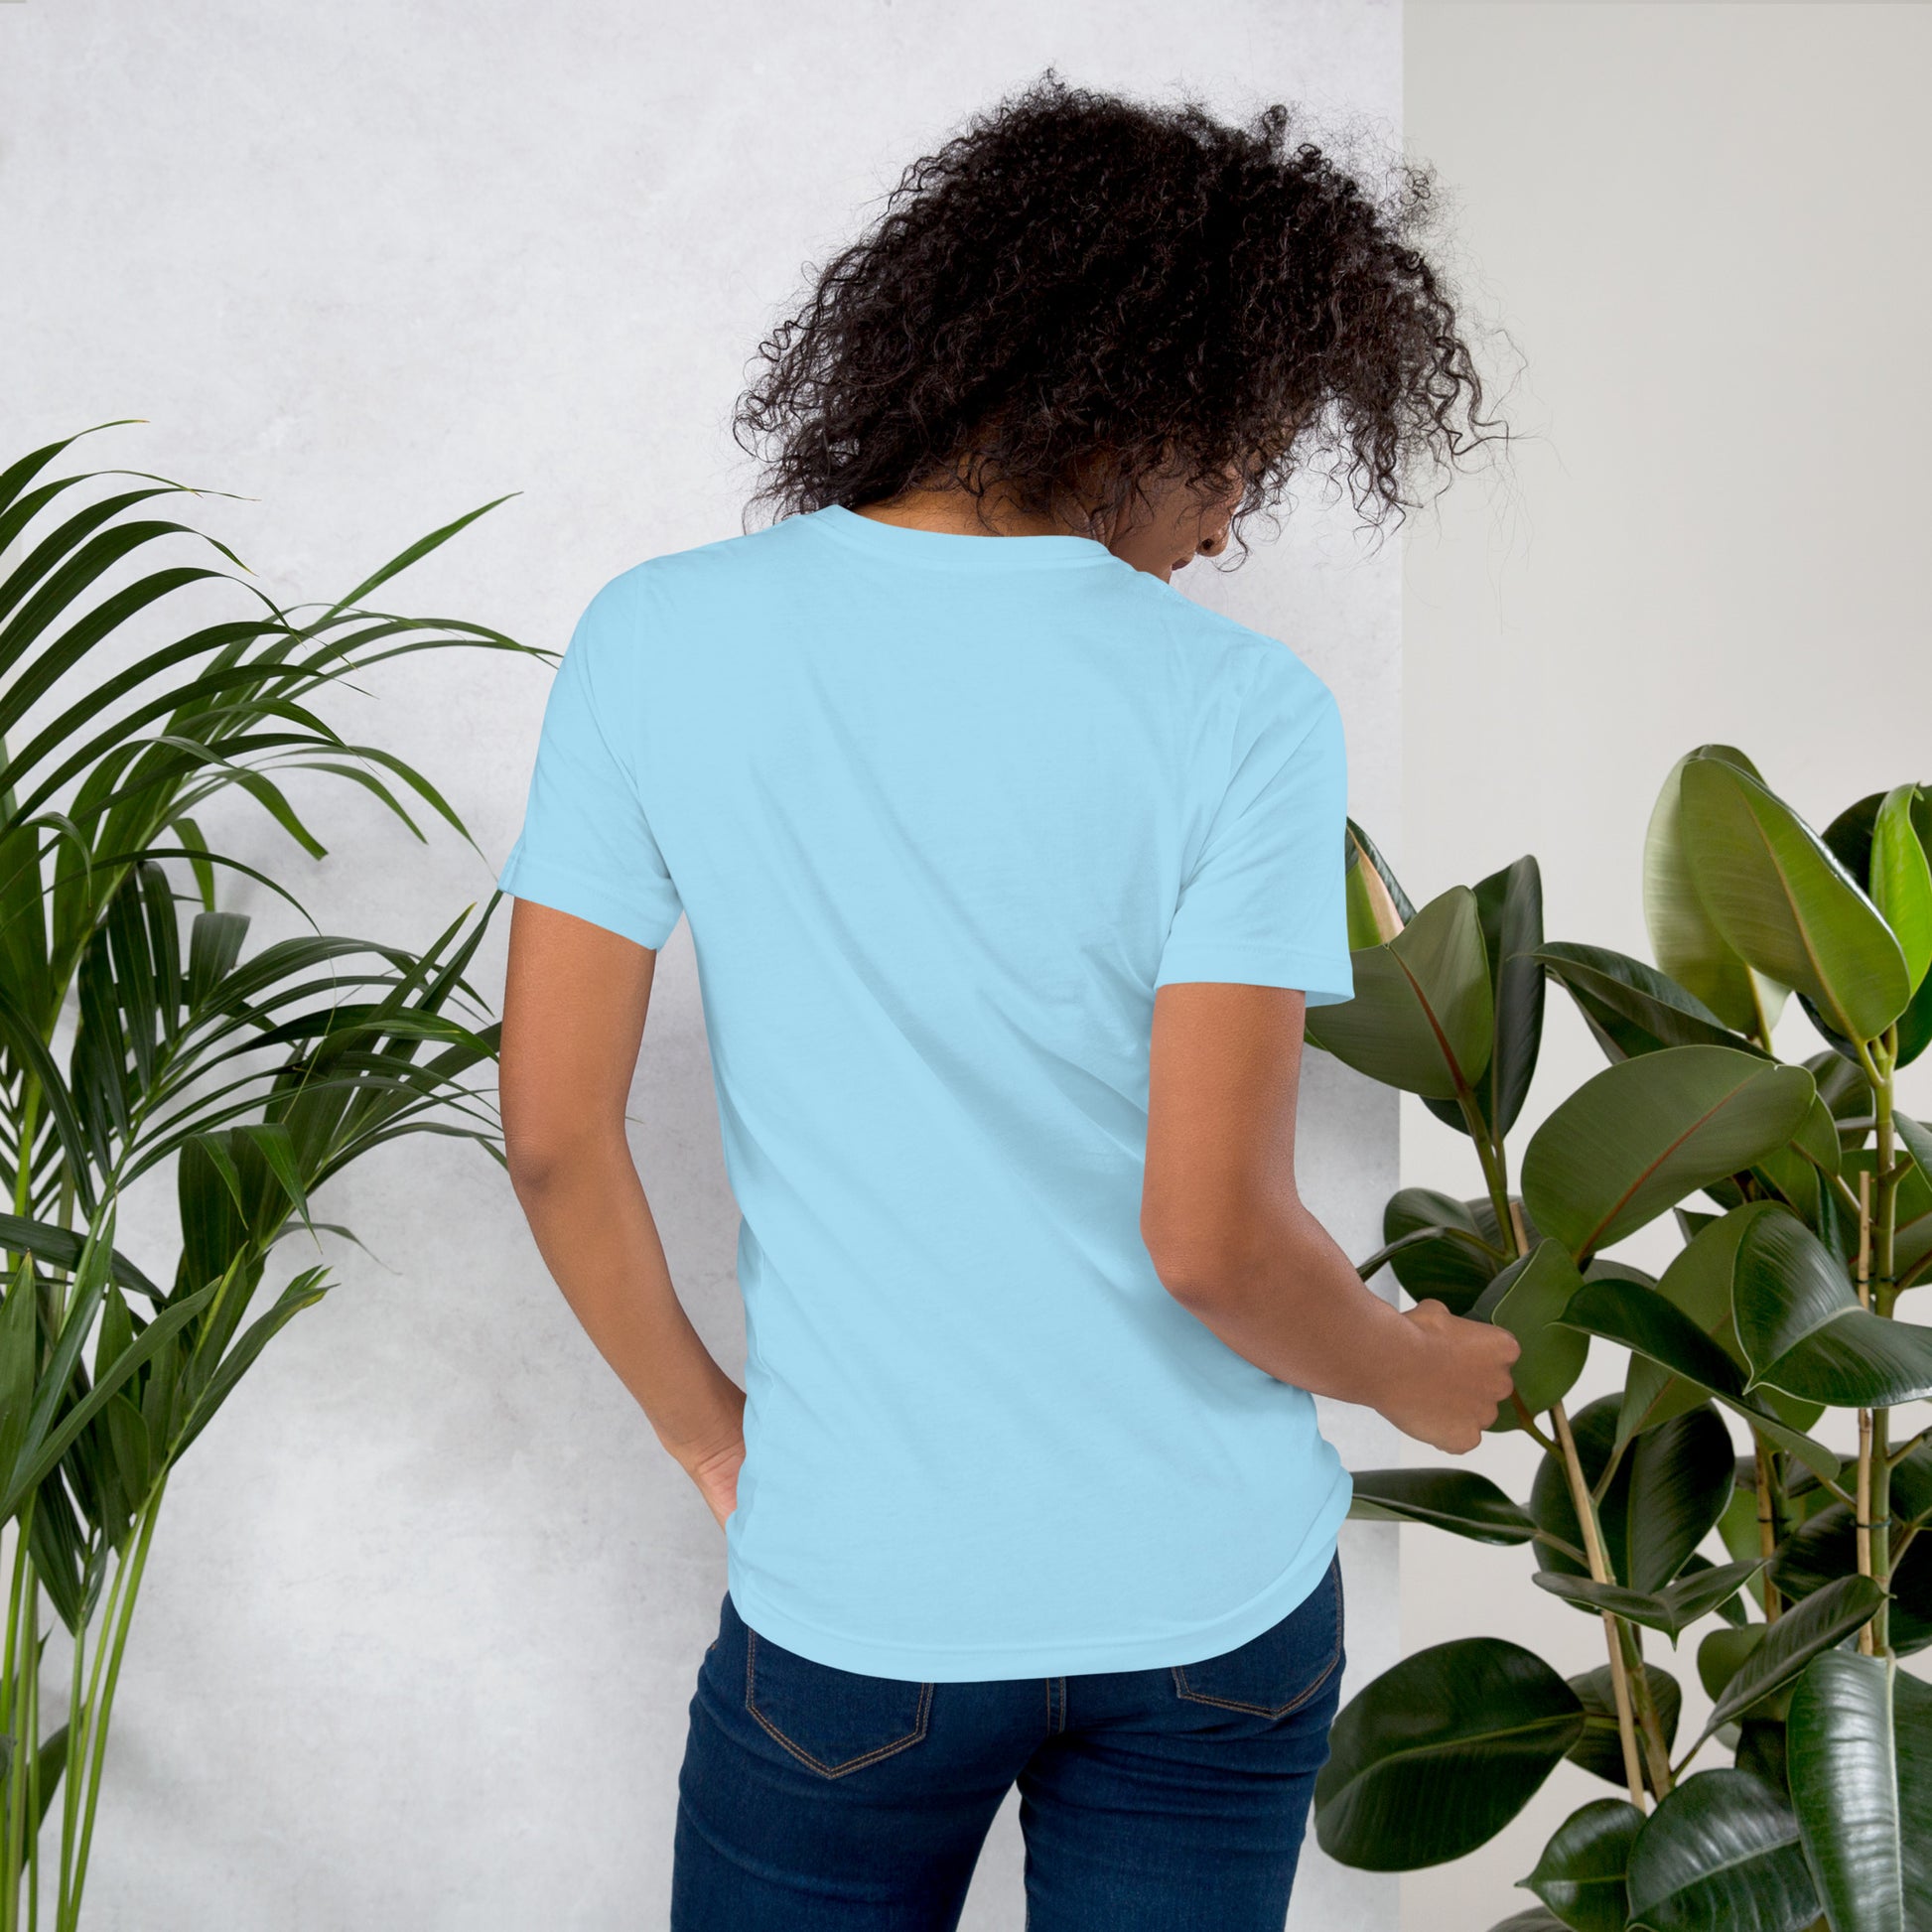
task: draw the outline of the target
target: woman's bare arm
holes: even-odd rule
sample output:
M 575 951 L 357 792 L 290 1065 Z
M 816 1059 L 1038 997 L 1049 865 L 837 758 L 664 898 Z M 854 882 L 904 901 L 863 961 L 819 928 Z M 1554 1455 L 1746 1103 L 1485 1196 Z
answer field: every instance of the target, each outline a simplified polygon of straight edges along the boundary
M 1372 1407 L 1409 1435 L 1455 1453 L 1472 1449 L 1512 1389 L 1509 1368 L 1520 1347 L 1508 1330 L 1454 1316 L 1435 1301 L 1400 1313 L 1368 1289 L 1346 1257 L 1299 1198 L 1294 1168 L 1296 1106 L 1303 1038 L 1304 996 L 1298 991 L 1236 984 L 1191 983 L 1163 985 L 1156 994 L 1150 1075 L 1150 1112 L 1141 1228 L 1152 1259 L 1167 1289 L 1233 1349 L 1278 1378 L 1316 1393 Z
M 705 1348 L 675 1294 L 649 1205 L 629 1152 L 623 1114 L 644 1027 L 656 954 L 601 926 L 520 898 L 512 908 L 499 1088 L 510 1177 L 543 1259 L 587 1333 L 644 1411 L 660 1442 L 690 1474 L 721 1524 L 734 1506 L 743 1448 L 743 1393 Z

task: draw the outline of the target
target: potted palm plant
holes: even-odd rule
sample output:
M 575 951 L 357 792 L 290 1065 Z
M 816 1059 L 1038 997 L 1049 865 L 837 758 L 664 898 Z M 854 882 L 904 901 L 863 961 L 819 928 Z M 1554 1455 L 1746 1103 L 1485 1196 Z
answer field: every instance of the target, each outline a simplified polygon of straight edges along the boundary
M 0 1648 L 0 1932 L 36 1922 L 45 1899 L 60 1932 L 78 1925 L 117 1682 L 171 1473 L 277 1331 L 330 1288 L 327 1266 L 282 1264 L 289 1235 L 316 1232 L 315 1197 L 344 1168 L 409 1133 L 458 1134 L 497 1153 L 490 1091 L 472 1082 L 493 1059 L 497 1033 L 464 978 L 495 902 L 458 912 L 422 948 L 314 931 L 251 948 L 248 918 L 221 905 L 222 880 L 243 873 L 301 910 L 288 886 L 210 847 L 200 814 L 222 791 L 251 798 L 312 858 L 325 852 L 285 781 L 296 770 L 358 784 L 420 840 L 417 813 L 463 826 L 431 782 L 385 749 L 343 739 L 315 709 L 332 685 L 402 653 L 455 646 L 524 650 L 485 625 L 373 613 L 362 601 L 494 504 L 486 504 L 417 542 L 317 616 L 281 609 L 233 571 L 226 547 L 156 511 L 185 485 L 124 471 L 52 474 L 70 437 L 0 471 L 0 1147 L 10 1198 L 0 1216 L 0 1522 L 6 1526 L 7 1612 Z M 117 1210 L 131 1188 L 173 1182 L 178 1248 L 163 1266 L 116 1243 Z M 195 610 L 225 597 L 232 612 L 184 629 L 170 620 L 192 586 Z

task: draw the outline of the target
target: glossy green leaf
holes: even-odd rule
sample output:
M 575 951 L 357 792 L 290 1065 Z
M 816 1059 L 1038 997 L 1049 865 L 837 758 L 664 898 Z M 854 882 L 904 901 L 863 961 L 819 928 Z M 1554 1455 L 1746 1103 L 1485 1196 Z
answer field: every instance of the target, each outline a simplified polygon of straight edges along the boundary
M 1920 799 L 1919 787 L 1909 784 L 1893 788 L 1883 799 L 1875 816 L 1868 874 L 1870 898 L 1894 935 L 1904 956 L 1910 988 L 1915 992 L 1932 961 L 1932 869 L 1914 824 L 1914 806 Z
M 1818 1914 L 1818 1903 L 1805 1863 L 1796 1818 L 1778 1796 L 1757 1778 L 1730 1768 L 1695 1773 L 1673 1789 L 1645 1822 L 1630 1853 L 1627 1881 L 1631 1932 L 1798 1932 Z
M 1894 1112 L 1893 1124 L 1896 1135 L 1912 1158 L 1921 1176 L 1932 1176 L 1932 1130 L 1909 1116 Z
M 1749 1622 L 1751 1611 L 1748 1606 L 1761 1603 L 1761 1582 L 1755 1591 L 1741 1587 L 1721 1597 L 1714 1606 L 1714 1612 L 1735 1627 Z M 1680 1576 L 1680 1582 L 1709 1573 L 1715 1576 L 1723 1567 L 1713 1563 L 1700 1552 L 1688 1560 Z M 1764 1561 L 1756 1551 L 1745 1551 L 1734 1556 L 1732 1561 L 1756 1567 Z M 1722 1539 L 1730 1511 L 1729 1504 L 1720 1520 L 1719 1533 Z
M 1587 1730 L 1569 1752 L 1570 1760 L 1620 1789 L 1628 1788 L 1608 1663 L 1567 1681 L 1586 1709 Z M 1646 1664 L 1643 1671 L 1667 1745 L 1675 1738 L 1681 1714 L 1682 1690 L 1674 1676 L 1657 1664 Z M 1646 1789 L 1654 1789 L 1647 1761 L 1640 1763 Z
M 1782 1722 L 1765 1715 L 1777 1704 L 1775 1700 L 1737 1722 L 1733 1767 L 1755 1776 L 1785 1803 L 1790 1803 L 1785 1744 L 1786 1726 Z
M 1573 1932 L 1623 1932 L 1627 1917 L 1626 1871 L 1634 1843 L 1645 1822 L 1644 1814 L 1626 1800 L 1596 1799 L 1570 1815 L 1548 1842 L 1535 1869 L 1520 1883 L 1537 1894 Z
M 1493 1039 L 1493 998 L 1476 899 L 1468 888 L 1456 887 L 1428 903 L 1389 944 L 1352 953 L 1354 998 L 1311 1010 L 1304 1021 L 1308 1037 L 1346 1064 L 1388 1085 L 1446 1100 L 1473 1090 L 1487 1066 Z
M 178 1458 L 202 1432 L 266 1345 L 297 1313 L 318 1303 L 329 1290 L 325 1269 L 317 1268 L 304 1271 L 292 1280 L 270 1308 L 244 1330 L 221 1358 L 195 1399 L 169 1449 L 172 1455 Z
M 1731 1310 L 1733 1273 L 1738 1242 L 1753 1217 L 1778 1210 L 1772 1203 L 1750 1203 L 1708 1221 L 1676 1256 L 1657 1283 L 1656 1293 L 1724 1350 L 1740 1370 L 1748 1367 L 1735 1333 Z M 1617 1429 L 1622 1440 L 1692 1408 L 1706 1399 L 1703 1386 L 1679 1377 L 1641 1353 L 1632 1355 Z
M 1687 1046 L 1665 1049 L 1603 1068 L 1556 1108 L 1529 1143 L 1522 1170 L 1524 1199 L 1542 1232 L 1562 1241 L 1579 1260 L 1632 1232 L 1710 1181 L 1738 1172 L 1789 1140 L 1809 1111 L 1815 1088 L 1806 1071 L 1721 1046 Z
M 1808 1865 L 1834 1932 L 1907 1932 L 1908 1920 L 1892 1688 L 1897 1667 L 1883 1659 L 1829 1651 L 1812 1660 L 1794 1690 L 1787 1726 L 1787 1770 Z M 1921 1928 L 1932 1923 L 1932 1896 L 1914 1902 L 1911 1914 Z M 1918 1830 L 1932 1829 L 1932 1815 L 1915 1822 Z
M 1839 1580 L 1788 1607 L 1744 1658 L 1725 1684 L 1701 1734 L 1700 1741 L 1797 1679 L 1814 1657 L 1836 1646 L 1866 1623 L 1886 1593 L 1868 1578 L 1854 1576 Z M 1722 1639 L 1730 1633 L 1719 1632 L 1714 1635 Z
M 59 1420 L 43 1433 L 31 1429 L 11 1467 L 5 1470 L 5 1493 L 0 1495 L 0 1521 L 11 1517 L 60 1462 L 72 1443 L 116 1395 L 131 1375 L 146 1362 L 164 1356 L 179 1331 L 203 1312 L 213 1292 L 208 1288 L 182 1299 L 163 1311 L 95 1381 L 86 1395 L 61 1414 Z
M 1924 1270 L 1932 1256 L 1932 1128 L 1903 1114 L 1894 1114 L 1894 1125 L 1899 1142 L 1913 1160 L 1900 1178 L 1895 1193 L 1894 1222 L 1894 1273 L 1901 1283 Z
M 1779 1545 L 1768 1574 L 1787 1597 L 1808 1599 L 1835 1582 L 1856 1576 L 1858 1567 L 1856 1529 L 1851 1508 L 1834 1500 L 1791 1531 Z M 1887 1584 L 1893 1597 L 1887 1612 L 1888 1636 L 1896 1654 L 1910 1655 L 1932 1645 L 1932 1539 L 1915 1536 L 1896 1558 Z
M 1893 1677 L 1894 1732 L 1904 1867 L 1904 1892 L 1907 1903 L 1907 1932 L 1932 1932 L 1932 1686 L 1902 1671 Z
M 1512 1332 L 1522 1351 L 1510 1368 L 1516 1393 L 1532 1416 L 1546 1411 L 1570 1392 L 1585 1367 L 1589 1344 L 1587 1335 L 1561 1323 L 1569 1302 L 1584 1282 L 1562 1244 L 1546 1239 L 1530 1254 L 1505 1267 L 1468 1311 L 1472 1318 L 1485 1319 Z M 1521 1426 L 1507 1403 L 1500 1409 L 1495 1428 L 1506 1431 Z
M 1347 821 L 1345 835 L 1346 914 L 1349 948 L 1356 951 L 1377 946 L 1393 938 L 1414 915 L 1415 910 L 1381 852 L 1363 829 L 1352 818 Z
M 1852 1408 L 1894 1406 L 1932 1393 L 1932 1330 L 1882 1316 L 1861 1305 L 1840 1261 L 1793 1215 L 1779 1211 L 1754 1218 L 1739 1240 L 1733 1291 L 1737 1334 L 1752 1370 L 1748 1388 L 1767 1386 L 1813 1402 Z
M 1624 1452 L 1596 1507 L 1614 1583 L 1648 1596 L 1673 1581 L 1722 1514 L 1734 1482 L 1734 1460 L 1727 1430 L 1708 1406 L 1676 1419 L 1636 1439 Z M 1560 1457 L 1544 1455 L 1532 1484 L 1530 1512 L 1540 1530 L 1579 1548 L 1584 1543 Z M 1597 1486 L 1613 1449 L 1619 1399 L 1612 1395 L 1590 1403 L 1570 1420 L 1586 1481 Z M 1582 1567 L 1547 1542 L 1539 1542 L 1539 1559 L 1545 1568 L 1562 1575 L 1581 1575 Z
M 1586 1578 L 1540 1570 L 1533 1581 L 1553 1594 L 1593 1612 L 1607 1612 L 1664 1633 L 1674 1642 L 1684 1630 L 1734 1596 L 1740 1587 L 1763 1567 L 1763 1559 L 1691 1572 L 1655 1592 L 1642 1592 L 1611 1585 L 1599 1585 Z
M 1760 1621 L 1712 1631 L 1702 1639 L 1697 1654 L 1699 1677 L 1708 1695 L 1715 1704 L 1745 1661 L 1761 1642 L 1768 1626 Z
M 1609 949 L 1553 941 L 1540 949 L 1536 958 L 1567 991 L 1608 1057 L 1614 1061 L 1676 1045 L 1719 1044 L 1746 1051 L 1758 1051 L 1750 1037 L 1725 1026 L 1706 1005 L 1667 976 L 1643 962 Z
M 1724 1406 L 1742 1417 L 1777 1447 L 1787 1449 L 1816 1474 L 1835 1479 L 1841 1470 L 1838 1455 L 1774 1412 L 1766 1398 L 1744 1393 L 1745 1375 L 1724 1348 L 1658 1293 L 1636 1285 L 1587 1282 L 1565 1312 L 1565 1322 L 1641 1353 L 1671 1373 L 1703 1387 Z
M 1913 991 L 1903 953 L 1875 906 L 1810 827 L 1761 783 L 1722 758 L 1694 758 L 1682 767 L 1683 843 L 1699 896 L 1721 935 L 1756 972 L 1807 995 L 1840 1033 L 1853 1039 L 1874 1039 L 1905 1008 Z
M 1698 758 L 1722 758 L 1755 777 L 1757 769 L 1741 752 L 1724 746 L 1705 746 L 1679 759 L 1666 776 L 1648 824 L 1643 859 L 1643 904 L 1653 951 L 1661 970 L 1734 1032 L 1755 1035 L 1759 1032 L 1760 1008 L 1765 1029 L 1774 1025 L 1785 998 L 1785 987 L 1755 979 L 1745 961 L 1717 927 L 1694 881 L 1684 838 L 1682 785 L 1687 766 Z
M 1522 1809 L 1585 1729 L 1585 1711 L 1567 1683 L 1531 1652 L 1502 1639 L 1479 1637 L 1440 1644 L 1403 1659 L 1345 1705 L 1332 1726 L 1329 1756 L 1317 1778 L 1314 1797 L 1317 1839 L 1329 1856 L 1348 1865 L 1381 1870 L 1411 1869 L 1460 1857 L 1488 1840 Z
M 1390 1197 L 1383 1215 L 1383 1250 L 1360 1266 L 1366 1278 L 1385 1257 L 1403 1288 L 1416 1300 L 1438 1299 L 1454 1313 L 1464 1314 L 1504 1264 L 1506 1252 L 1493 1209 L 1486 1200 L 1462 1201 L 1430 1188 L 1403 1187 Z
M 69 1273 L 78 1265 L 84 1237 L 70 1227 L 0 1213 L 0 1248 L 14 1253 L 29 1252 L 42 1261 Z M 110 1257 L 110 1279 L 120 1288 L 137 1293 L 153 1303 L 161 1299 L 161 1290 L 125 1255 L 115 1250 Z
M 1527 856 L 1476 883 L 1474 891 L 1493 996 L 1493 1044 L 1485 1073 L 1473 1088 L 1477 1114 L 1495 1136 L 1505 1135 L 1517 1120 L 1539 1057 L 1544 1008 L 1544 974 L 1535 956 L 1543 941 L 1543 910 L 1540 872 L 1535 858 Z M 1452 1101 L 1426 1098 L 1424 1105 L 1439 1119 L 1460 1131 L 1468 1131 L 1460 1107 Z
M 1842 1147 L 1836 1118 L 1822 1096 L 1815 1095 L 1811 1108 L 1790 1144 L 1791 1149 L 1827 1174 L 1837 1174 L 1842 1169 Z
M 1932 1522 L 1932 1441 L 1922 1444 L 1892 1467 L 1890 1479 L 1890 1506 L 1894 1521 L 1904 1527 L 1920 1527 Z
M 1818 1093 L 1839 1125 L 1842 1149 L 1858 1142 L 1846 1139 L 1857 1126 L 1868 1133 L 1874 1113 L 1874 1099 L 1869 1080 L 1859 1063 L 1831 1050 L 1814 1055 L 1804 1063 L 1813 1073 Z
M 1529 1542 L 1535 1529 L 1528 1515 L 1488 1478 L 1468 1469 L 1431 1467 L 1358 1471 L 1352 1474 L 1353 1494 L 1350 1516 L 1366 1520 L 1397 1520 L 1431 1525 L 1480 1542 L 1506 1546 Z
M 65 1776 L 69 1730 L 66 1723 L 42 1739 L 39 1749 L 39 1791 L 40 1819 L 44 1821 Z
M 1895 1065 L 1899 1070 L 1910 1065 L 1932 1044 L 1932 971 L 1921 981 L 1909 1005 L 1896 1023 L 1897 1050 Z
M 1491 1932 L 1565 1932 L 1565 1922 L 1543 1907 L 1537 1906 L 1515 1914 L 1491 1928 Z
M 1870 856 L 1877 812 L 1886 794 L 1875 790 L 1865 795 L 1837 815 L 1819 836 L 1852 879 L 1870 893 Z

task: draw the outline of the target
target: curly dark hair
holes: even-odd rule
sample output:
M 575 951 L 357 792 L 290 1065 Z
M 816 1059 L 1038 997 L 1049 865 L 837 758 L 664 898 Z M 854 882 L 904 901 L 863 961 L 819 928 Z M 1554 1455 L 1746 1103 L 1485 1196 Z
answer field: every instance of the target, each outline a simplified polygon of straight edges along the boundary
M 1432 221 L 1433 170 L 1403 161 L 1380 196 L 1306 138 L 1291 140 L 1292 110 L 1276 103 L 1242 127 L 1218 121 L 1196 102 L 1162 107 L 1068 86 L 1051 69 L 906 169 L 872 228 L 819 269 L 795 310 L 761 345 L 733 422 L 739 443 L 765 464 L 754 504 L 781 515 L 879 501 L 914 485 L 959 481 L 978 493 L 997 483 L 1016 506 L 1097 534 L 1153 476 L 1177 476 L 1205 495 L 1245 477 L 1234 524 L 1277 502 L 1310 456 L 1330 453 L 1362 518 L 1374 526 L 1416 504 L 1413 479 L 1491 439 L 1480 383 L 1446 277 L 1416 246 Z

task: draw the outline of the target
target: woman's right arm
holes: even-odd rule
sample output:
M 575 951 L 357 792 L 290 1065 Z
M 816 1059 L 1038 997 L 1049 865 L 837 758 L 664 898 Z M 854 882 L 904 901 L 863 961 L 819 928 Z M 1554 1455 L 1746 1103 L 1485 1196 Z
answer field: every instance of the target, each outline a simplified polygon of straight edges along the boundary
M 1456 1454 L 1472 1449 L 1513 1390 L 1509 1368 L 1521 1349 L 1507 1329 L 1454 1316 L 1433 1300 L 1403 1313 L 1374 1294 L 1298 1195 L 1294 1165 L 1296 1106 L 1303 1038 L 1304 995 L 1277 987 L 1202 982 L 1162 985 L 1155 998 L 1142 1233 L 1157 1272 L 1170 1293 L 1234 1350 L 1271 1374 L 1310 1392 L 1372 1407 L 1410 1436 Z

